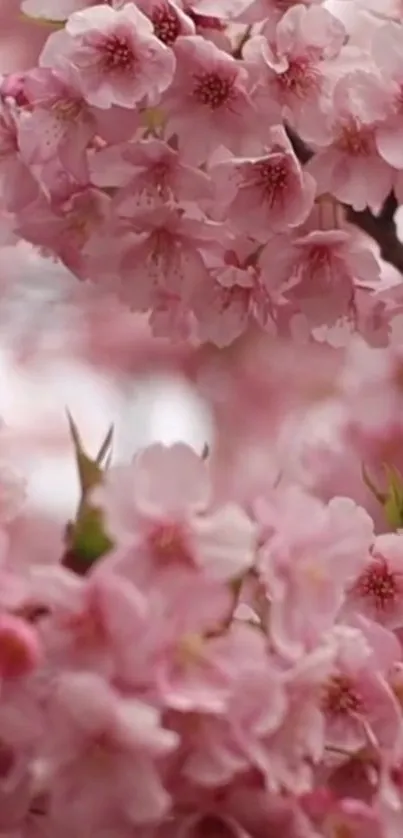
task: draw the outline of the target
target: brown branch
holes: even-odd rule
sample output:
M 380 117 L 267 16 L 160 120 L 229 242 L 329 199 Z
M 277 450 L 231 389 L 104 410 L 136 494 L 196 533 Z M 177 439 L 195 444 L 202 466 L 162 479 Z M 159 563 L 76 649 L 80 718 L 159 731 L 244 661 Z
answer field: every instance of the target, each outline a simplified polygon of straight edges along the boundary
M 395 195 L 392 191 L 386 199 L 380 213 L 376 216 L 369 208 L 358 212 L 348 205 L 343 204 L 346 214 L 346 220 L 367 234 L 378 244 L 381 258 L 393 266 L 403 274 L 403 244 L 398 238 L 396 224 L 394 218 L 398 205 Z M 286 130 L 296 155 L 302 164 L 306 164 L 313 157 L 314 153 L 288 125 Z

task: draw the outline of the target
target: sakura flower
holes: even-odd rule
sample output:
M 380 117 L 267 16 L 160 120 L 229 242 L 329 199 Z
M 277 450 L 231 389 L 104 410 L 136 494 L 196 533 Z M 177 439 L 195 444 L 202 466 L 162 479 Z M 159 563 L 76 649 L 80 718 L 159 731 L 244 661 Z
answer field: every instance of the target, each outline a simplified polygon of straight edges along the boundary
M 336 83 L 332 95 L 332 107 L 327 117 L 328 140 L 318 142 L 323 148 L 317 153 L 308 165 L 308 169 L 317 181 L 320 195 L 329 192 L 341 201 L 347 202 L 357 210 L 361 210 L 368 206 L 376 210 L 379 209 L 393 185 L 393 172 L 391 168 L 379 154 L 376 140 L 378 127 L 388 114 L 389 106 L 387 88 L 375 73 L 358 70 L 346 74 Z M 371 180 L 365 174 L 371 168 Z
M 85 103 L 75 87 L 59 78 L 57 73 L 46 68 L 42 68 L 31 73 L 24 83 L 24 91 L 30 102 L 30 109 L 22 113 L 18 128 L 18 141 L 22 156 L 28 165 L 45 165 L 55 158 L 79 181 L 86 182 L 87 170 L 85 151 L 96 130 L 96 124 Z
M 188 755 L 184 762 L 183 773 L 191 782 L 207 787 L 226 784 L 233 779 L 234 775 L 247 768 L 249 763 L 260 767 L 259 758 L 264 749 L 270 750 L 269 740 L 286 718 L 287 698 L 281 672 L 267 654 L 263 636 L 248 625 L 235 625 L 227 637 L 219 638 L 215 643 L 216 649 L 227 662 L 226 671 L 229 677 L 229 693 L 226 714 L 217 713 L 204 716 L 198 716 L 193 724 L 188 724 L 185 718 L 180 728 Z
M 168 201 L 199 202 L 213 197 L 213 185 L 207 174 L 184 163 L 180 154 L 166 143 L 156 139 L 106 148 L 95 154 L 91 162 L 92 182 L 102 186 L 117 186 L 121 187 L 115 196 L 113 204 L 119 215 L 130 217 L 148 210 L 165 206 Z
M 208 281 L 197 286 L 191 298 L 191 306 L 198 325 L 198 333 L 203 341 L 209 340 L 219 347 L 227 346 L 247 330 L 251 323 L 256 322 L 269 333 L 275 333 L 276 329 L 275 312 L 275 301 L 262 281 L 256 255 L 256 245 L 249 240 L 237 238 L 234 249 L 225 251 L 223 266 L 211 270 Z
M 291 6 L 277 24 L 274 41 L 272 37 L 271 24 L 263 30 L 262 34 L 255 35 L 244 45 L 243 56 L 247 65 L 254 69 L 257 81 L 253 99 L 259 111 L 275 123 L 279 122 L 283 114 L 290 118 L 306 141 L 310 141 L 319 127 L 318 116 L 329 88 L 327 66 L 339 53 L 345 38 L 345 29 L 341 22 L 323 7 L 313 6 L 306 8 L 300 4 Z
M 50 249 L 57 240 L 57 253 L 69 269 L 81 276 L 87 278 L 89 270 L 89 262 L 91 254 L 90 245 L 93 238 L 97 239 L 97 234 L 108 216 L 110 204 L 110 200 L 106 194 L 94 188 L 82 188 L 74 191 L 53 207 L 44 198 L 35 205 L 35 214 L 20 214 L 20 225 L 27 240 L 40 247 Z
M 178 443 L 169 448 L 156 444 L 140 452 L 129 467 L 112 469 L 109 473 L 105 486 L 95 491 L 94 502 L 101 505 L 106 515 L 107 527 L 123 546 L 128 544 L 136 558 L 132 569 L 139 584 L 151 584 L 155 574 L 174 578 L 175 572 L 181 569 L 186 573 L 198 570 L 214 579 L 231 579 L 248 570 L 254 559 L 255 528 L 245 513 L 233 503 L 216 508 L 211 504 L 212 492 L 205 464 L 190 447 Z
M 173 302 L 177 299 L 187 305 L 194 288 L 204 283 L 208 275 L 204 252 L 216 248 L 215 236 L 219 236 L 220 225 L 184 216 L 181 210 L 158 207 L 146 214 L 139 216 L 136 210 L 136 200 L 122 202 L 122 215 L 129 211 L 132 215 L 131 222 L 132 234 L 127 237 L 120 263 L 120 283 L 114 285 L 115 292 L 134 309 L 145 311 L 166 292 Z
M 367 251 L 344 230 L 331 229 L 313 231 L 292 240 L 275 237 L 267 243 L 259 258 L 264 283 L 296 305 L 305 316 L 309 325 L 313 329 L 325 324 L 329 326 L 335 324 L 340 319 L 354 322 L 355 314 L 355 291 L 361 284 L 372 280 L 376 282 L 379 276 L 379 265 L 373 255 Z
M 257 115 L 252 105 L 248 92 L 248 76 L 246 70 L 232 57 L 199 36 L 182 36 L 175 41 L 176 73 L 172 84 L 164 98 L 164 107 L 168 115 L 168 127 L 173 134 L 177 134 L 179 149 L 188 161 L 197 164 L 203 162 L 216 147 L 222 145 L 235 152 L 241 153 L 250 146 L 251 126 L 256 124 Z
M 236 229 L 245 234 L 252 235 L 259 241 L 265 242 L 269 231 L 282 231 L 300 224 L 305 221 L 313 205 L 316 186 L 312 177 L 302 170 L 283 128 L 277 127 L 270 130 L 268 137 L 267 151 L 264 156 L 252 159 L 232 158 L 214 167 L 212 174 L 217 179 L 219 199 L 225 206 L 225 214 L 229 216 Z
M 378 649 L 372 649 L 363 634 L 346 626 L 337 626 L 333 631 L 330 642 L 335 642 L 337 651 L 332 674 L 322 688 L 321 708 L 325 719 L 327 745 L 351 752 L 355 752 L 372 741 L 390 750 L 402 732 L 399 706 L 387 681 L 389 659 L 386 655 L 386 667 L 382 655 L 382 646 Z
M 298 657 L 317 643 L 323 631 L 330 628 L 344 600 L 345 590 L 348 584 L 365 564 L 365 559 L 373 538 L 373 524 L 367 513 L 347 498 L 333 498 L 327 506 L 296 488 L 281 493 L 271 510 L 264 505 L 258 514 L 263 527 L 262 544 L 259 557 L 259 567 L 270 601 L 270 629 L 273 642 L 282 654 L 292 659 Z
M 153 707 L 135 699 L 122 696 L 99 676 L 83 673 L 67 673 L 58 679 L 49 711 L 52 731 L 48 747 L 48 759 L 54 771 L 54 791 L 52 803 L 59 819 L 76 829 L 85 813 L 90 828 L 97 828 L 112 817 L 125 817 L 131 824 L 141 824 L 159 820 L 169 806 L 169 797 L 163 786 L 158 771 L 158 760 L 177 746 L 177 736 L 161 726 L 159 712 Z
M 403 624 L 403 570 L 402 539 L 401 535 L 395 534 L 378 536 L 368 557 L 366 565 L 351 587 L 349 595 L 349 605 L 357 609 L 371 619 L 376 620 L 392 629 L 400 628 Z
M 41 55 L 40 66 L 58 67 L 61 73 L 74 74 L 83 96 L 89 104 L 105 110 L 115 104 L 129 109 L 145 98 L 154 103 L 171 82 L 175 63 L 173 53 L 154 36 L 152 24 L 133 3 L 128 3 L 121 9 L 116 10 L 104 5 L 95 6 L 87 11 L 80 11 L 70 16 L 64 31 L 52 33 Z
M 191 18 L 184 12 L 179 4 L 170 0 L 140 0 L 137 7 L 152 21 L 155 36 L 163 43 L 170 48 L 179 36 L 184 35 L 194 35 L 196 31 L 195 25 Z

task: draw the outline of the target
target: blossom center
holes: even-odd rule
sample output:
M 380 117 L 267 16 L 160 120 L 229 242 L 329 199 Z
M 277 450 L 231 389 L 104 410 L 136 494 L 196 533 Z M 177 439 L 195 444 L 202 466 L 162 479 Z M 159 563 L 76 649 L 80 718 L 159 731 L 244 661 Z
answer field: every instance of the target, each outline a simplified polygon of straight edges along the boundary
M 228 103 L 231 99 L 233 95 L 233 79 L 226 77 L 214 72 L 207 72 L 195 77 L 194 96 L 200 103 L 209 107 L 213 110 L 217 109 Z
M 288 92 L 300 99 L 305 99 L 308 95 L 319 91 L 321 86 L 321 79 L 320 74 L 316 66 L 308 56 L 302 56 L 290 60 L 286 71 L 278 75 L 277 79 L 277 83 L 283 92 Z
M 274 191 L 284 189 L 286 185 L 288 172 L 287 167 L 284 160 L 274 162 L 267 160 L 265 161 L 260 161 L 254 165 L 254 171 L 256 183 L 264 192 L 268 196 L 272 196 Z
M 175 41 L 181 31 L 181 27 L 179 18 L 175 11 L 167 5 L 162 5 L 155 8 L 152 17 L 152 22 L 154 26 L 154 33 L 159 40 L 168 46 L 171 46 Z
M 177 562 L 188 565 L 192 563 L 191 551 L 185 530 L 178 522 L 165 522 L 156 525 L 153 529 L 149 536 L 148 541 L 149 546 L 152 552 L 157 558 L 166 562 Z
M 373 149 L 373 130 L 364 126 L 360 126 L 357 121 L 352 119 L 344 124 L 341 129 L 337 142 L 337 146 L 340 150 L 348 153 L 354 156 L 370 156 Z
M 357 694 L 351 681 L 348 677 L 341 675 L 336 675 L 329 680 L 325 687 L 322 700 L 322 708 L 326 715 L 333 716 L 343 716 L 356 713 L 360 711 L 362 704 L 360 697 Z
M 106 38 L 102 45 L 102 61 L 103 69 L 107 72 L 118 72 L 125 73 L 132 70 L 135 62 L 135 56 L 131 45 L 126 37 L 114 34 Z
M 372 562 L 372 563 L 361 575 L 358 580 L 355 587 L 358 595 L 364 598 L 369 598 L 377 609 L 384 610 L 395 602 L 398 592 L 398 587 L 395 575 L 389 569 L 385 561 Z

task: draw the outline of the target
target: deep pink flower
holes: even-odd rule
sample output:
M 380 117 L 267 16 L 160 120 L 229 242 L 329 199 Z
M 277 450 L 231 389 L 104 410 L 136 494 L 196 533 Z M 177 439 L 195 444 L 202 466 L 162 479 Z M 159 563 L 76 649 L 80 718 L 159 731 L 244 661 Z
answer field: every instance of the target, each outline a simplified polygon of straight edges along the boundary
M 171 47 L 179 36 L 184 35 L 192 35 L 196 33 L 196 28 L 194 22 L 182 8 L 181 4 L 174 2 L 174 0 L 139 0 L 138 7 L 152 22 L 155 36 L 167 46 Z
M 375 620 L 392 629 L 401 628 L 403 624 L 403 543 L 401 534 L 386 534 L 377 537 L 371 551 L 368 555 L 367 562 L 351 587 L 349 594 L 349 606 Z

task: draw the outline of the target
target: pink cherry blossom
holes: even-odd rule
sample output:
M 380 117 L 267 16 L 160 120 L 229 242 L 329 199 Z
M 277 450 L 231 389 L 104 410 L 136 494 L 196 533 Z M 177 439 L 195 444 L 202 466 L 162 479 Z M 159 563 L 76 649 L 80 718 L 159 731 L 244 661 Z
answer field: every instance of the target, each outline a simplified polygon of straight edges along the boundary
M 386 86 L 376 74 L 365 71 L 355 70 L 347 74 L 337 82 L 332 93 L 332 106 L 327 115 L 328 140 L 319 140 L 319 145 L 325 146 L 314 157 L 309 166 L 309 170 L 317 182 L 320 194 L 330 192 L 339 200 L 349 202 L 357 211 L 367 207 L 379 208 L 393 185 L 393 173 L 391 168 L 379 154 L 376 139 L 378 126 L 388 114 L 389 108 L 388 94 Z M 373 175 L 369 183 L 364 176 L 369 166 Z
M 344 600 L 345 590 L 349 582 L 356 574 L 354 570 L 364 567 L 365 558 L 372 542 L 372 522 L 365 511 L 346 498 L 335 498 L 326 506 L 315 498 L 291 488 L 275 499 L 271 508 L 264 505 L 258 514 L 263 528 L 262 543 L 259 558 L 259 568 L 270 599 L 270 628 L 274 642 L 281 653 L 292 658 L 297 657 L 316 643 L 325 629 L 330 628 Z M 288 522 L 292 519 L 294 523 L 291 529 Z
M 191 299 L 192 310 L 197 320 L 198 334 L 203 341 L 209 340 L 218 346 L 227 346 L 248 329 L 251 323 L 256 321 L 269 333 L 276 333 L 276 298 L 272 297 L 262 281 L 256 255 L 256 250 L 246 238 L 243 240 L 238 238 L 233 250 L 227 250 L 224 259 L 224 266 L 211 271 L 207 282 L 198 285 Z
M 216 509 L 212 503 L 212 491 L 205 463 L 189 448 L 181 443 L 170 447 L 155 444 L 139 453 L 131 466 L 123 470 L 111 471 L 105 488 L 96 490 L 95 501 L 101 503 L 107 514 L 110 528 L 123 545 L 128 541 L 138 558 L 134 571 L 139 580 L 152 582 L 152 567 L 163 576 L 172 574 L 178 566 L 186 571 L 199 568 L 215 579 L 231 579 L 248 570 L 254 559 L 255 530 L 251 520 L 233 503 Z M 171 485 L 172 468 L 176 476 L 175 488 Z M 122 486 L 126 497 L 123 505 Z
M 49 38 L 41 55 L 41 65 L 60 69 L 61 74 L 73 73 L 87 102 L 102 109 L 115 105 L 130 108 L 146 97 L 153 103 L 171 82 L 175 64 L 173 53 L 153 35 L 152 23 L 131 3 L 127 3 L 122 9 L 116 10 L 104 5 L 95 6 L 87 11 L 80 11 L 70 16 L 65 30 L 55 33 Z
M 147 311 L 155 300 L 160 303 L 160 294 L 166 292 L 173 303 L 177 298 L 186 307 L 194 287 L 200 286 L 206 281 L 208 274 L 204 253 L 215 247 L 215 239 L 220 233 L 219 225 L 186 217 L 181 210 L 156 207 L 145 215 L 139 216 L 136 211 L 136 202 L 132 200 L 126 205 L 123 201 L 121 211 L 124 216 L 128 211 L 132 216 L 130 224 L 133 232 L 127 237 L 121 258 L 121 284 L 115 289 L 120 298 L 134 309 L 140 311 Z
M 370 278 L 376 282 L 379 275 L 379 267 L 374 257 L 360 246 L 358 242 L 352 241 L 349 234 L 344 230 L 335 229 L 310 231 L 304 236 L 287 241 L 279 237 L 269 241 L 261 253 L 260 260 L 264 280 L 268 285 L 298 306 L 312 328 L 325 324 L 329 326 L 340 320 L 354 321 L 356 316 L 355 299 L 356 289 L 360 287 L 360 283 L 367 282 Z
M 225 203 L 225 214 L 228 214 L 236 229 L 245 234 L 252 235 L 259 241 L 267 241 L 267 231 L 282 231 L 301 224 L 305 221 L 313 205 L 316 186 L 312 177 L 302 169 L 282 128 L 276 127 L 269 132 L 266 156 L 251 159 L 233 158 L 218 165 L 213 171 L 213 177 L 217 178 L 219 199 Z
M 197 32 L 194 22 L 182 8 L 182 5 L 171 0 L 140 0 L 138 7 L 152 22 L 154 29 L 154 33 L 165 46 L 172 47 L 178 37 L 182 35 L 193 35 Z
M 283 114 L 291 118 L 305 140 L 312 141 L 318 129 L 317 113 L 321 111 L 329 91 L 328 65 L 339 53 L 345 38 L 345 31 L 342 23 L 323 7 L 315 6 L 307 8 L 301 4 L 291 6 L 278 22 L 273 41 L 271 21 L 261 34 L 257 34 L 246 43 L 243 53 L 247 65 L 251 65 L 257 77 L 257 84 L 253 98 L 257 108 L 276 124 Z
M 371 618 L 393 629 L 400 628 L 403 618 L 401 599 L 403 595 L 402 556 L 401 551 L 402 545 L 401 536 L 396 534 L 378 536 L 368 557 L 367 564 L 355 581 L 351 589 L 349 598 L 354 607 Z
M 213 185 L 207 174 L 184 163 L 179 153 L 166 143 L 156 139 L 151 139 L 146 141 L 109 147 L 94 154 L 91 163 L 92 181 L 100 186 L 119 187 L 114 199 L 114 205 L 118 214 L 130 217 L 158 207 L 164 207 L 169 201 L 198 202 L 213 198 Z
M 217 145 L 223 145 L 238 154 L 248 150 L 251 124 L 256 124 L 257 114 L 251 102 L 248 90 L 248 76 L 245 68 L 227 54 L 199 36 L 181 36 L 175 43 L 176 73 L 172 84 L 164 97 L 163 103 L 169 114 L 168 126 L 172 134 L 177 134 L 179 147 L 185 158 L 193 163 L 203 162 Z
M 158 771 L 158 760 L 177 745 L 177 736 L 161 726 L 159 712 L 150 705 L 122 696 L 98 676 L 85 673 L 68 673 L 58 679 L 49 711 L 55 725 L 48 744 L 48 757 L 55 771 L 55 792 L 54 803 L 57 807 L 59 818 L 62 813 L 71 825 L 79 824 L 85 811 L 90 828 L 101 826 L 102 822 L 113 817 L 125 816 L 134 825 L 158 820 L 168 807 L 169 799 L 162 786 Z M 137 781 L 133 790 L 133 778 Z

